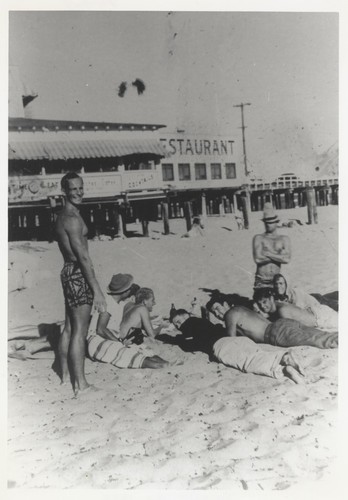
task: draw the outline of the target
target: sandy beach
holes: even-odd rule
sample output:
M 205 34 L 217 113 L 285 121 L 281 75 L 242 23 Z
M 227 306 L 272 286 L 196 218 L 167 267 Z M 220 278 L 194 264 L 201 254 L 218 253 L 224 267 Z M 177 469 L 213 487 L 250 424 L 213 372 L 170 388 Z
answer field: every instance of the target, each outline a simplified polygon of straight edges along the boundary
M 87 379 L 101 390 L 74 399 L 71 386 L 61 386 L 52 351 L 27 360 L 8 359 L 8 488 L 70 488 L 198 490 L 286 490 L 313 482 L 317 484 L 330 479 L 334 473 L 337 455 L 337 350 L 321 350 L 309 347 L 294 348 L 313 381 L 303 385 L 297 385 L 287 379 L 274 379 L 240 372 L 209 360 L 204 353 L 184 353 L 176 346 L 158 342 L 158 353 L 168 360 L 179 359 L 183 363 L 159 370 L 123 370 L 86 359 Z M 255 266 L 252 258 L 251 243 L 254 235 L 263 231 L 262 212 L 252 212 L 250 230 L 239 231 L 232 215 L 208 218 L 205 222 L 205 237 L 180 238 L 186 231 L 185 220 L 171 220 L 171 234 L 164 237 L 162 221 L 150 222 L 150 238 L 141 237 L 141 225 L 128 225 L 132 238 L 89 242 L 89 248 L 99 282 L 105 287 L 113 274 L 120 272 L 132 273 L 137 283 L 154 289 L 156 300 L 155 313 L 167 318 L 171 302 L 177 307 L 188 307 L 195 296 L 203 306 L 209 299 L 208 290 L 218 289 L 222 292 L 251 296 Z M 44 242 L 18 242 L 9 244 L 9 329 L 26 324 L 53 323 L 64 319 L 64 302 L 59 277 L 62 261 L 57 245 Z M 318 207 L 319 224 L 307 226 L 307 208 L 279 211 L 282 223 L 297 218 L 302 224 L 278 229 L 291 238 L 292 260 L 282 269 L 291 282 L 309 292 L 326 293 L 338 290 L 338 206 Z

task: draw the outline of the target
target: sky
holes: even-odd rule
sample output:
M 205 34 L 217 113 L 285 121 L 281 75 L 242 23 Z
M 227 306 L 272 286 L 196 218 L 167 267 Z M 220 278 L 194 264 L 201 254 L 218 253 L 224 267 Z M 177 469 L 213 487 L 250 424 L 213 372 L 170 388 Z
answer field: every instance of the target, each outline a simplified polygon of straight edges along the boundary
M 235 140 L 237 157 L 242 160 L 241 109 L 235 106 L 241 103 L 251 103 L 244 110 L 246 147 L 249 168 L 258 174 L 296 172 L 314 167 L 319 155 L 338 142 L 338 14 L 325 12 L 201 12 L 39 11 L 11 11 L 9 17 L 9 65 L 17 67 L 27 89 L 36 91 L 40 96 L 30 105 L 32 117 L 40 118 L 166 124 L 168 132 L 183 129 L 187 134 L 226 135 Z M 146 88 L 142 96 L 130 84 L 123 99 L 118 96 L 118 86 L 123 81 L 130 83 L 136 78 L 143 80 Z

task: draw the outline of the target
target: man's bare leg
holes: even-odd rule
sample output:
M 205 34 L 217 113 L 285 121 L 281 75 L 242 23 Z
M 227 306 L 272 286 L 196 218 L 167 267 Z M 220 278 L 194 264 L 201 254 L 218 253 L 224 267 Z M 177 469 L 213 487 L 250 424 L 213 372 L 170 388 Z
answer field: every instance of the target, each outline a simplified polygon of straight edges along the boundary
M 60 336 L 58 347 L 59 356 L 61 371 L 61 384 L 66 384 L 69 380 L 68 357 L 69 348 L 71 337 L 71 324 L 69 312 L 68 308 L 66 306 L 65 315 L 65 323 L 64 328 Z
M 36 325 L 26 325 L 22 326 L 16 327 L 10 329 L 8 332 L 8 340 L 13 340 L 19 338 L 37 338 L 41 335 L 39 333 L 38 326 Z
M 280 364 L 284 366 L 283 370 L 283 374 L 298 384 L 301 384 L 305 382 L 305 373 L 303 368 L 295 358 L 290 350 L 284 354 L 280 362 Z
M 16 341 L 12 347 L 14 351 L 24 351 L 32 355 L 36 354 L 38 352 L 45 350 L 51 350 L 52 348 L 46 336 L 45 337 L 23 340 Z
M 87 304 L 71 309 L 71 327 L 70 354 L 75 382 L 75 394 L 85 390 L 90 387 L 86 379 L 84 370 L 85 360 L 85 346 L 88 327 L 90 319 L 91 309 L 90 305 Z

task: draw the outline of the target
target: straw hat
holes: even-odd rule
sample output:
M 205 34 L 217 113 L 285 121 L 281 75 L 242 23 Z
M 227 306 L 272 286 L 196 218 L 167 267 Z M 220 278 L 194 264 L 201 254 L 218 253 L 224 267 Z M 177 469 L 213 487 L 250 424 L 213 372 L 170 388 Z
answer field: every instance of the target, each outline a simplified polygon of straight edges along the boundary
M 133 282 L 133 276 L 129 274 L 125 274 L 119 273 L 117 274 L 112 276 L 112 278 L 107 288 L 107 293 L 112 294 L 120 294 L 130 289 L 131 286 Z
M 274 211 L 273 207 L 271 203 L 267 202 L 264 206 L 264 212 L 262 220 L 266 223 L 272 223 L 279 222 L 279 219 L 277 215 Z

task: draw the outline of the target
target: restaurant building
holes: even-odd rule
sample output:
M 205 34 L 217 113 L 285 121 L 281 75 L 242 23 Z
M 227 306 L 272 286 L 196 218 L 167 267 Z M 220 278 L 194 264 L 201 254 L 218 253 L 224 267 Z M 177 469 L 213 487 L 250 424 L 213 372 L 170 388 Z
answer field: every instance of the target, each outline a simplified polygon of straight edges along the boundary
M 9 180 L 8 189 L 9 211 L 9 239 L 51 239 L 54 214 L 64 204 L 60 184 L 61 177 L 68 171 L 77 171 L 84 179 L 85 195 L 82 210 L 92 238 L 98 232 L 112 233 L 116 231 L 120 212 L 125 223 L 135 217 L 153 220 L 158 214 L 158 201 L 165 197 L 159 164 L 161 159 L 167 156 L 167 152 L 159 140 L 157 134 L 164 125 L 124 123 L 108 123 L 33 119 L 22 117 L 9 119 Z

